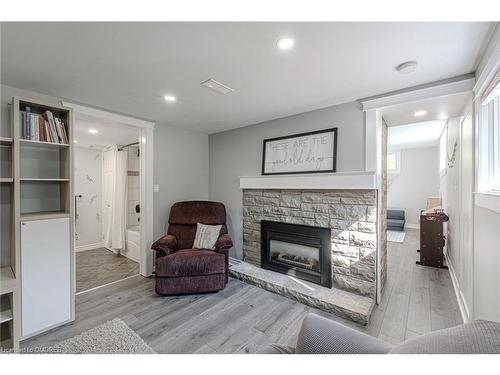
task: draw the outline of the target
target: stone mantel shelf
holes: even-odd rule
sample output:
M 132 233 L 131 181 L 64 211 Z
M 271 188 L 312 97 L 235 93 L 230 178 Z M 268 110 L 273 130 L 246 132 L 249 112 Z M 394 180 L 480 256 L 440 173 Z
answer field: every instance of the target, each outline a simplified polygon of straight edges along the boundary
M 375 172 L 366 172 L 342 172 L 332 173 L 310 174 L 280 175 L 256 176 L 240 176 L 240 189 L 299 189 L 303 190 L 308 189 L 319 189 L 323 190 L 334 189 L 377 189 L 376 176 Z

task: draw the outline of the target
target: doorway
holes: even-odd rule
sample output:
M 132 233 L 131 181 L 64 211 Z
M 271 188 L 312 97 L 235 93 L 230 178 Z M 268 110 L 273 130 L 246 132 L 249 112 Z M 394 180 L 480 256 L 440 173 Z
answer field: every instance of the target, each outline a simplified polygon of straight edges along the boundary
M 380 123 L 382 146 L 378 148 L 381 162 L 377 171 L 381 171 L 380 204 L 380 222 L 387 221 L 387 228 L 382 224 L 380 231 L 381 238 L 387 235 L 387 252 L 381 247 L 382 258 L 378 258 L 379 270 L 386 277 L 378 293 L 378 300 L 372 316 L 379 316 L 381 321 L 378 331 L 387 341 L 395 343 L 439 329 L 451 327 L 463 323 L 453 279 L 452 265 L 459 247 L 460 217 L 457 213 L 460 207 L 458 178 L 461 174 L 459 160 L 461 156 L 455 151 L 456 135 L 462 125 L 464 116 L 471 101 L 470 92 L 465 92 L 405 102 L 376 109 L 375 123 Z M 449 265 L 450 269 L 419 265 L 421 244 L 420 237 L 420 213 L 428 209 L 432 211 L 442 209 L 450 216 L 450 222 L 442 227 L 443 233 L 446 237 L 446 245 L 443 252 L 445 265 Z
M 141 169 L 139 145 L 140 137 L 140 130 L 120 123 L 102 120 L 95 117 L 81 114 L 76 116 L 74 127 L 74 155 L 75 195 L 74 200 L 75 210 L 76 292 L 79 293 L 139 274 L 141 258 L 140 253 L 141 228 L 140 223 L 140 179 Z

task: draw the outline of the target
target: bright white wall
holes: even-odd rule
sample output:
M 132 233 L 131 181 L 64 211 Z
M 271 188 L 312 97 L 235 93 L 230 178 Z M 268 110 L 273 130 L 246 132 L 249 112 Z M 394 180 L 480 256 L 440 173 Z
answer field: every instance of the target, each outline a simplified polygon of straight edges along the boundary
M 412 225 L 418 225 L 419 222 L 420 210 L 425 209 L 428 196 L 440 196 L 439 187 L 439 149 L 437 146 L 429 147 L 409 148 L 400 150 L 400 173 L 397 175 L 389 175 L 388 188 L 388 208 L 404 209 L 406 213 L 406 223 Z
M 353 102 L 344 104 L 266 122 L 225 132 L 209 135 L 210 151 L 210 199 L 225 203 L 228 214 L 228 228 L 235 244 L 230 254 L 241 259 L 242 253 L 242 193 L 239 187 L 239 176 L 260 175 L 262 159 L 262 143 L 264 139 L 329 128 L 338 127 L 338 140 L 337 171 L 357 171 L 364 170 L 365 150 L 365 139 L 364 114 L 359 103 Z
M 101 247 L 103 242 L 102 231 L 102 214 L 101 210 L 102 192 L 102 155 L 100 150 L 90 148 L 74 147 L 74 194 L 83 196 L 77 199 L 77 218 L 75 222 L 75 239 L 76 251 L 79 247 L 95 245 L 95 247 Z
M 500 321 L 500 218 L 500 213 L 482 207 L 476 206 L 474 214 L 474 313 L 473 317 L 476 319 L 483 319 L 496 321 Z
M 447 239 L 446 244 L 446 251 L 447 263 L 455 283 L 457 298 L 463 314 L 466 320 L 471 318 L 470 314 L 473 303 L 473 208 L 472 200 L 473 196 L 474 172 L 474 138 L 471 102 L 464 110 L 464 116 L 449 119 L 448 123 L 446 144 L 447 166 L 446 172 L 441 178 L 441 186 L 443 197 L 443 206 L 450 219 L 445 227 Z
M 474 302 L 473 311 L 473 318 L 500 321 L 500 213 L 477 205 L 474 208 L 474 248 L 473 271 L 473 298 Z M 500 26 L 497 25 L 483 58 L 478 66 L 477 76 L 479 80 L 490 75 L 495 73 L 496 68 L 493 68 L 500 58 Z M 500 200 L 499 196 L 495 199 Z

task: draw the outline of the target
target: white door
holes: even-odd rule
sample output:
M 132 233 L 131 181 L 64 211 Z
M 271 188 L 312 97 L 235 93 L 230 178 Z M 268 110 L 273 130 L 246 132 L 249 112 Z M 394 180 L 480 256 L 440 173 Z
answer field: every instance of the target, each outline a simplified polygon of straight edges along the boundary
M 71 271 L 70 218 L 61 218 L 44 220 L 26 221 L 21 223 L 21 259 L 22 291 L 21 295 L 22 311 L 22 336 L 25 337 L 66 322 L 71 319 Z

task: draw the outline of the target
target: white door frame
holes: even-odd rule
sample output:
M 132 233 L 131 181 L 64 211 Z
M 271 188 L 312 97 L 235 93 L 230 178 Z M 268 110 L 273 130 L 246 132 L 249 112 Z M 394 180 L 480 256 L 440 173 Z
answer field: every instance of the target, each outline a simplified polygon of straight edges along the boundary
M 382 290 L 381 281 L 381 257 L 382 253 L 381 244 L 382 229 L 380 224 L 382 217 L 381 197 L 382 189 L 382 183 L 381 179 L 383 166 L 382 163 L 382 122 L 380 110 L 387 107 L 414 102 L 426 99 L 435 98 L 465 92 L 471 92 L 475 83 L 475 78 L 468 76 L 463 78 L 442 83 L 438 82 L 434 85 L 411 89 L 406 91 L 379 96 L 375 98 L 360 99 L 365 116 L 365 171 L 375 172 L 377 179 L 378 200 L 376 266 L 376 304 L 380 303 Z
M 99 118 L 105 120 L 120 123 L 140 130 L 140 161 L 141 165 L 140 184 L 140 204 L 141 210 L 140 233 L 140 274 L 146 277 L 152 275 L 154 259 L 153 252 L 149 250 L 154 240 L 153 233 L 153 163 L 154 154 L 153 152 L 154 140 L 153 136 L 155 124 L 154 122 L 143 120 L 128 116 L 69 102 L 61 101 L 64 106 L 72 108 L 74 116 L 78 114 L 86 115 Z

